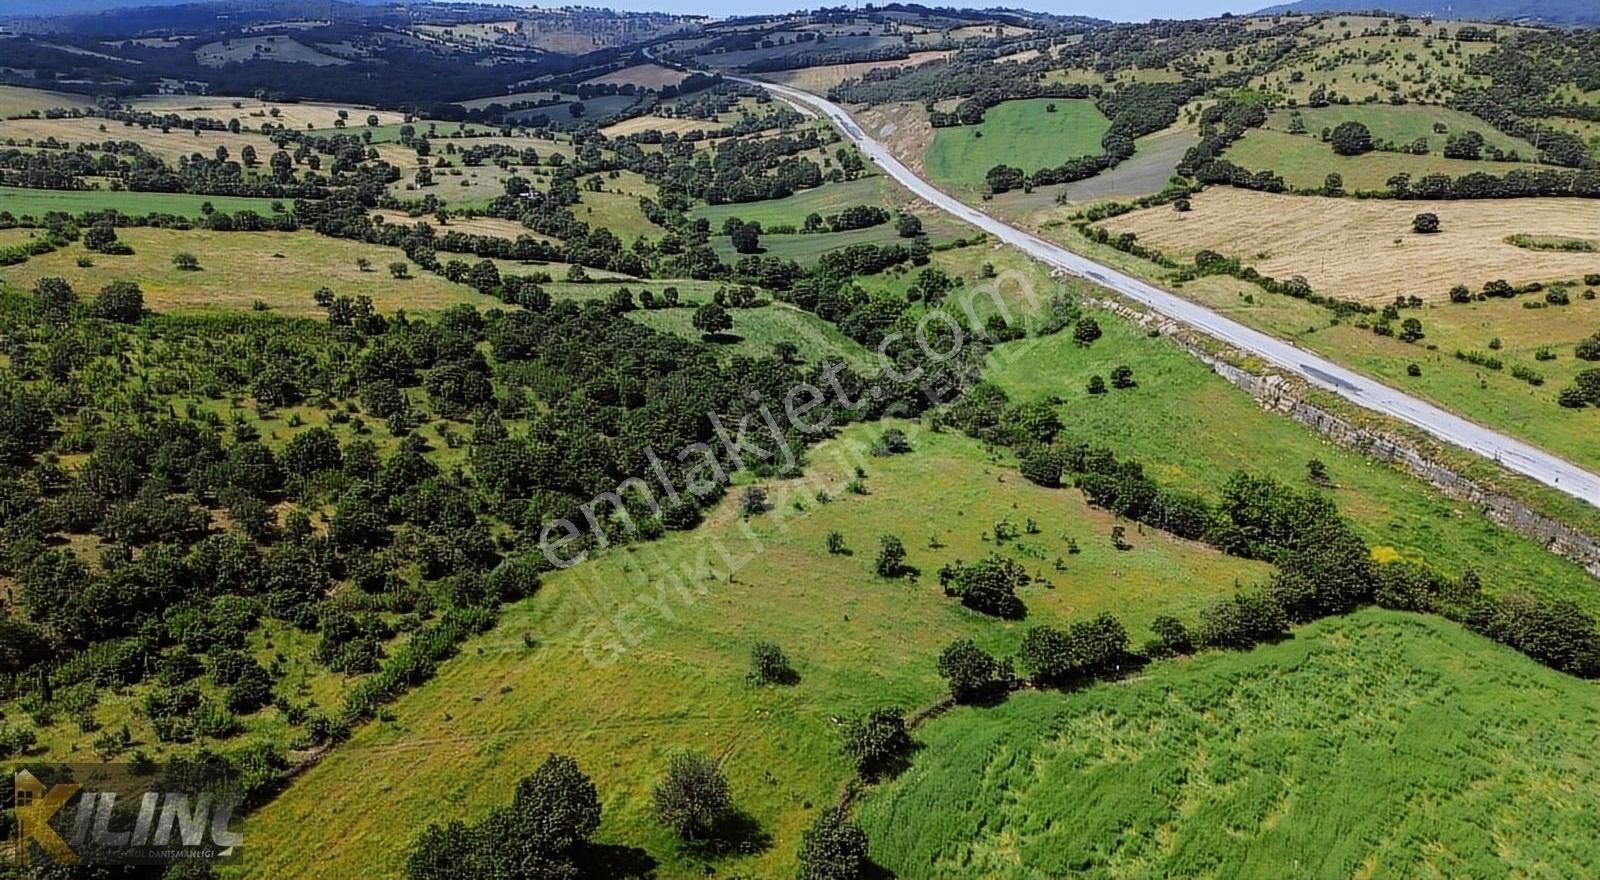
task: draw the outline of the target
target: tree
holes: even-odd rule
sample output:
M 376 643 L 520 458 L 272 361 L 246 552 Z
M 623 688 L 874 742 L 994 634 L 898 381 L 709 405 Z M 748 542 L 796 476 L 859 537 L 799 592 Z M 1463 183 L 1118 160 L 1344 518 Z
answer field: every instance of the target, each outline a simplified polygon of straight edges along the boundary
M 1119 365 L 1112 370 L 1111 377 L 1111 383 L 1114 388 L 1121 389 L 1127 389 L 1135 387 L 1137 383 L 1134 379 L 1132 369 L 1125 365 Z
M 172 263 L 174 267 L 181 271 L 198 271 L 200 268 L 200 263 L 198 259 L 194 254 L 187 252 L 178 252 L 173 255 L 172 259 Z
M 875 564 L 875 570 L 879 576 L 889 578 L 897 578 L 904 574 L 906 570 L 905 562 L 906 552 L 903 544 L 897 536 L 886 534 L 880 537 L 880 548 Z
M 716 303 L 704 303 L 697 307 L 692 319 L 692 325 L 706 337 L 716 337 L 732 329 L 733 321 L 727 310 Z
M 854 763 L 859 774 L 870 780 L 894 770 L 912 750 L 913 743 L 905 723 L 903 711 L 896 707 L 882 707 L 847 722 L 843 732 L 843 751 Z
M 398 280 L 402 280 L 408 278 L 409 272 L 409 265 L 403 261 L 396 261 L 388 264 L 388 269 L 392 277 Z
M 1416 214 L 1413 220 L 1413 232 L 1420 234 L 1432 234 L 1440 232 L 1441 228 L 1439 217 L 1435 213 L 1425 212 Z
M 863 830 L 837 808 L 827 808 L 822 811 L 803 834 L 798 856 L 798 880 L 861 880 L 865 875 L 868 864 L 868 840 Z
M 1107 388 L 1104 378 L 1098 375 L 1092 375 L 1087 384 L 1087 391 L 1092 395 L 1098 395 L 1107 393 Z
M 1473 160 L 1478 160 L 1485 145 L 1485 140 L 1482 134 L 1473 129 L 1453 134 L 1449 137 L 1443 150 L 1443 155 L 1447 158 Z
M 1364 124 L 1354 121 L 1347 121 L 1334 128 L 1329 139 L 1333 150 L 1340 155 L 1350 156 L 1363 154 L 1371 151 L 1374 147 L 1371 132 Z
M 251 168 L 255 167 L 258 162 L 258 155 L 254 146 L 246 144 L 241 150 L 241 159 L 244 165 Z
M 1402 321 L 1402 328 L 1398 338 L 1403 342 L 1412 343 L 1419 341 L 1425 337 L 1421 321 L 1414 317 L 1408 317 Z
M 85 232 L 83 238 L 84 247 L 90 251 L 104 253 L 125 253 L 131 250 L 123 246 L 119 248 L 119 241 L 115 226 L 110 221 L 102 221 L 92 225 Z
M 733 813 L 733 803 L 726 778 L 713 759 L 700 753 L 682 752 L 671 756 L 665 775 L 652 789 L 652 803 L 657 820 L 685 840 L 697 840 L 708 836 Z
M 759 641 L 752 646 L 749 672 L 747 677 L 750 682 L 757 685 L 776 684 L 786 684 L 795 680 L 795 674 L 787 658 L 779 646 L 769 641 Z
M 1339 197 L 1345 195 L 1344 182 L 1341 174 L 1335 173 L 1331 173 L 1326 176 L 1323 188 L 1324 195 L 1331 197 Z
M 1015 592 L 1032 580 L 1020 563 L 992 552 L 977 563 L 966 565 L 959 562 L 942 567 L 939 573 L 941 585 L 946 595 L 959 599 L 963 605 L 978 612 L 1006 619 L 1020 619 L 1026 616 L 1026 608 Z
M 948 645 L 938 658 L 937 667 L 939 674 L 949 682 L 952 699 L 958 703 L 978 702 L 995 693 L 1009 677 L 1010 668 L 970 640 L 959 640 Z
M 760 487 L 748 487 L 741 497 L 741 510 L 745 518 L 765 512 L 767 508 L 768 498 L 766 490 Z
M 1088 317 L 1083 317 L 1076 322 L 1073 334 L 1074 341 L 1081 345 L 1089 345 L 1101 337 L 1102 331 L 1095 319 Z
M 924 234 L 923 225 L 919 218 L 909 213 L 901 213 L 897 219 L 896 226 L 898 236 L 902 238 L 914 238 Z
M 143 315 L 144 301 L 141 289 L 135 283 L 127 281 L 115 281 L 103 288 L 97 295 L 92 308 L 93 313 L 97 318 L 124 323 L 136 323 Z
M 46 277 L 38 280 L 34 287 L 34 294 L 42 320 L 47 324 L 56 325 L 64 325 L 70 320 L 72 310 L 78 301 L 76 294 L 64 278 Z
M 733 228 L 730 234 L 730 240 L 736 252 L 742 254 L 755 254 L 760 252 L 759 229 L 751 224 L 742 224 Z

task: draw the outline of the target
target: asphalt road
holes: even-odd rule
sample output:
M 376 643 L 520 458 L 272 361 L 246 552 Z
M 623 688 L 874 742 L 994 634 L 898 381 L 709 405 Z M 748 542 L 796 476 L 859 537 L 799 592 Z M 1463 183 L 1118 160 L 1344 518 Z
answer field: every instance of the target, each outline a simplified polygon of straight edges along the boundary
M 1596 506 L 1600 506 L 1600 476 L 1561 458 L 1441 409 L 1362 374 L 1351 371 L 1291 343 L 1247 327 L 1213 311 L 1005 223 L 941 191 L 903 165 L 884 146 L 866 134 L 842 107 L 821 97 L 784 86 L 736 77 L 727 78 L 762 87 L 785 99 L 828 117 L 873 161 L 914 194 L 938 208 L 960 218 L 1045 263 L 1097 283 L 1183 323 L 1366 408 L 1414 425 L 1440 440 L 1494 460 L 1507 469 Z

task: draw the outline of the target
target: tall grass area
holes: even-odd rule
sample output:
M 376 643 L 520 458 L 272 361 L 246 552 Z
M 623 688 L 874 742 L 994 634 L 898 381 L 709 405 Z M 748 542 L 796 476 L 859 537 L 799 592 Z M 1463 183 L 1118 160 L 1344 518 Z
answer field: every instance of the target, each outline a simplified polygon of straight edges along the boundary
M 736 801 L 772 839 L 770 848 L 714 862 L 717 876 L 791 877 L 800 834 L 854 772 L 841 750 L 836 720 L 890 702 L 914 709 L 938 700 L 947 692 L 934 664 L 948 642 L 967 637 L 998 653 L 1013 653 L 1027 624 L 1071 621 L 1112 610 L 1141 641 L 1155 615 L 1171 612 L 1192 619 L 1203 605 L 1266 576 L 1270 568 L 1129 525 L 1126 552 L 1111 546 L 1112 516 L 1086 507 L 1080 492 L 1034 487 L 967 437 L 926 432 L 903 422 L 857 426 L 814 449 L 805 481 L 769 483 L 771 511 L 743 520 L 731 499 L 697 530 L 610 552 L 549 577 L 537 595 L 506 608 L 495 631 L 467 643 L 430 681 L 392 704 L 390 719 L 365 726 L 251 818 L 253 833 L 275 845 L 255 849 L 235 871 L 248 876 L 396 876 L 412 842 L 430 821 L 473 820 L 508 800 L 517 781 L 553 751 L 573 756 L 598 786 L 605 813 L 598 840 L 642 848 L 660 863 L 659 878 L 705 877 L 706 863 L 678 845 L 650 816 L 649 792 L 672 752 L 690 747 L 720 758 Z M 947 562 L 977 559 L 998 549 L 1040 578 L 1021 591 L 1030 619 L 1012 624 L 976 615 L 942 594 L 935 572 Z M 788 687 L 754 688 L 744 682 L 751 645 L 758 640 L 775 641 L 792 661 L 800 681 Z M 887 581 L 872 572 L 880 534 L 900 535 L 920 578 Z M 861 449 L 893 425 L 908 431 L 914 452 L 885 458 L 861 457 Z M 1025 532 L 1002 549 L 991 532 L 1004 519 Z M 852 554 L 830 555 L 825 538 L 840 531 Z M 864 496 L 846 490 L 858 462 L 866 471 Z
M 1600 806 L 1600 770 L 1591 735 L 1600 719 L 1600 695 L 1591 684 L 1556 673 L 1449 622 L 1395 612 L 1369 610 L 1307 626 L 1286 642 L 1238 654 L 1212 654 L 1156 665 L 1135 682 L 1097 686 L 1070 694 L 1022 693 L 996 709 L 958 709 L 921 727 L 915 764 L 898 779 L 870 793 L 856 811 L 869 835 L 873 859 L 901 878 L 1176 877 L 1581 877 L 1600 873 L 1594 814 Z
M 1038 99 L 1006 101 L 989 109 L 979 125 L 939 128 L 925 154 L 925 168 L 935 182 L 975 188 L 983 184 L 986 172 L 998 163 L 1019 167 L 1030 174 L 1041 168 L 1058 166 L 1070 158 L 1104 153 L 1100 141 L 1109 128 L 1109 121 L 1090 100 Z
M 1454 577 L 1470 566 L 1479 573 L 1490 592 L 1519 591 L 1572 598 L 1594 613 L 1600 613 L 1600 597 L 1593 578 L 1581 569 L 1487 519 L 1473 504 L 1449 500 L 1415 479 L 1363 453 L 1339 447 L 1291 419 L 1261 410 L 1252 398 L 1220 378 L 1170 340 L 1149 337 L 1144 330 L 1107 312 L 1096 312 L 1104 336 L 1088 348 L 1074 343 L 1069 333 L 1008 344 L 993 354 L 985 374 L 1019 401 L 1058 399 L 1066 436 L 1110 448 L 1142 462 L 1147 472 L 1161 483 L 1217 498 L 1226 479 L 1239 469 L 1266 474 L 1290 485 L 1307 486 L 1307 461 L 1323 460 L 1331 477 L 1328 491 L 1365 539 L 1380 555 L 1423 561 Z M 1139 387 L 1097 396 L 1084 390 L 1091 376 L 1109 377 L 1113 367 L 1130 365 Z

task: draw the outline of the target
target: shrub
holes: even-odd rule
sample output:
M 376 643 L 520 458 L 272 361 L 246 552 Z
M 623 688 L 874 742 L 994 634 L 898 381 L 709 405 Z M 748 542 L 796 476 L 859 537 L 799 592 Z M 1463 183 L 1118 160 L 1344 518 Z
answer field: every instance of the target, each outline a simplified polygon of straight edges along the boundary
M 880 549 L 875 564 L 875 570 L 879 576 L 889 578 L 898 578 L 906 572 L 905 560 L 906 552 L 903 544 L 898 536 L 890 535 L 883 535 L 880 539 Z
M 1239 595 L 1209 607 L 1202 612 L 1199 633 L 1199 642 L 1206 647 L 1245 649 L 1260 643 L 1278 640 L 1288 635 L 1289 629 L 1288 619 L 1283 610 L 1272 598 L 1260 592 Z
M 779 646 L 769 641 L 760 641 L 754 644 L 751 651 L 750 668 L 746 678 L 753 684 L 759 685 L 788 683 L 794 680 L 795 675 L 785 655 Z
M 910 752 L 913 744 L 906 726 L 903 711 L 895 707 L 882 707 L 847 722 L 843 732 L 843 751 L 853 762 L 859 774 L 865 778 L 872 779 L 896 769 Z
M 1412 226 L 1415 233 L 1422 234 L 1434 234 L 1441 231 L 1441 225 L 1438 215 L 1429 211 L 1415 215 Z
M 1010 674 L 1009 667 L 968 639 L 950 643 L 937 659 L 938 673 L 948 681 L 952 698 L 958 703 L 970 703 L 979 701 L 993 694 L 1004 685 Z

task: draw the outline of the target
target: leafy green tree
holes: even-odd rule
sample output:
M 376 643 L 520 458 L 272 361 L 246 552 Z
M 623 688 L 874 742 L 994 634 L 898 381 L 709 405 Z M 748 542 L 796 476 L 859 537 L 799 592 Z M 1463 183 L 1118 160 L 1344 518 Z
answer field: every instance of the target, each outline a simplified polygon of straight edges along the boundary
M 865 877 L 869 865 L 867 837 L 862 829 L 837 808 L 827 808 L 821 812 L 803 834 L 798 855 L 799 880 L 860 880 Z
M 843 733 L 843 751 L 854 763 L 859 774 L 865 779 L 872 779 L 896 770 L 909 754 L 913 745 L 902 710 L 895 707 L 882 707 L 846 722 Z
M 1442 230 L 1438 214 L 1430 212 L 1424 212 L 1416 214 L 1413 220 L 1413 232 L 1420 234 L 1435 234 Z
M 1330 136 L 1330 143 L 1335 153 L 1346 156 L 1360 155 L 1372 151 L 1374 145 L 1370 130 L 1362 123 L 1355 121 L 1347 121 L 1335 127 Z
M 875 564 L 875 570 L 879 576 L 889 578 L 897 578 L 906 573 L 906 551 L 900 538 L 893 535 L 885 534 L 880 537 L 880 547 Z
M 127 281 L 115 281 L 101 289 L 97 295 L 92 307 L 92 312 L 97 318 L 124 323 L 136 323 L 142 318 L 144 309 L 144 299 L 142 291 L 137 284 Z
M 665 775 L 652 789 L 652 803 L 657 820 L 685 840 L 700 840 L 712 835 L 720 825 L 733 815 L 733 803 L 727 780 L 714 759 L 700 753 L 682 752 L 671 756 Z
M 697 307 L 692 319 L 692 326 L 707 337 L 715 337 L 725 333 L 732 329 L 733 321 L 726 309 L 715 303 L 704 303 Z
M 968 703 L 977 702 L 991 696 L 1004 686 L 1010 674 L 1010 668 L 970 640 L 954 641 L 942 651 L 937 662 L 938 673 L 949 682 L 952 698 L 958 703 Z
M 1074 327 L 1073 338 L 1075 342 L 1081 345 L 1090 345 L 1101 337 L 1102 331 L 1096 320 L 1089 317 L 1083 317 L 1078 320 Z
M 38 279 L 34 286 L 34 294 L 41 318 L 45 323 L 58 326 L 64 325 L 70 321 L 72 311 L 79 299 L 66 279 L 51 277 Z

